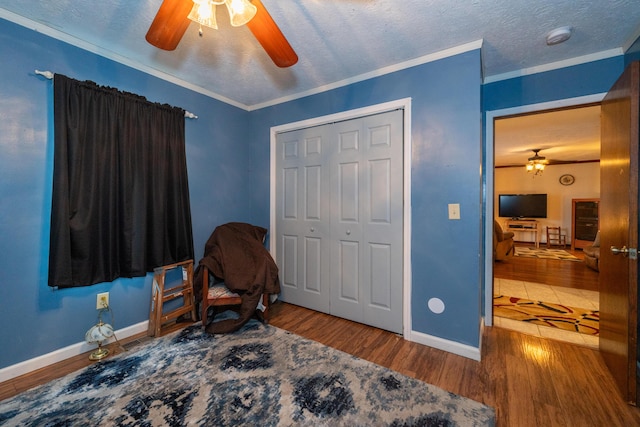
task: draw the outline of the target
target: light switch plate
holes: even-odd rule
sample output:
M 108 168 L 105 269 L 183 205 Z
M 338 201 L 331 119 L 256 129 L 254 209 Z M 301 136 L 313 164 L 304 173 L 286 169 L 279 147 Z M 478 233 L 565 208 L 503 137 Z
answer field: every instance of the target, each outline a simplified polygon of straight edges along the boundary
M 448 204 L 448 211 L 449 219 L 460 219 L 460 204 Z

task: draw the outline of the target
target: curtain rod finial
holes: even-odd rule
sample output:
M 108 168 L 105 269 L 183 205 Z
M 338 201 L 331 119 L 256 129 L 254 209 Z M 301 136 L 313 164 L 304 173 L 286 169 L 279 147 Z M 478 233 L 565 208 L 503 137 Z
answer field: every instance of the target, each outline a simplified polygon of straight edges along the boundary
M 50 80 L 51 79 L 53 79 L 54 75 L 51 71 L 41 71 L 36 69 L 35 72 L 36 75 L 41 75 Z
M 189 112 L 190 111 L 185 111 L 185 118 L 194 119 L 198 119 L 198 116 L 193 113 Z

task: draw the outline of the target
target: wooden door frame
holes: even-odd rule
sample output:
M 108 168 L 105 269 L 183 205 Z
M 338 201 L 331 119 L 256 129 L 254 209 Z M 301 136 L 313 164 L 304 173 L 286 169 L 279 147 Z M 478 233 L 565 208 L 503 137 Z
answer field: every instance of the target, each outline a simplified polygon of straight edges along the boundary
M 485 291 L 484 306 L 484 325 L 493 326 L 493 260 L 494 206 L 495 190 L 494 186 L 495 170 L 494 148 L 495 120 L 504 117 L 521 114 L 540 112 L 547 110 L 575 107 L 588 104 L 601 103 L 607 93 L 601 93 L 590 95 L 547 102 L 489 111 L 485 111 L 485 171 L 484 176 L 486 189 L 483 202 L 484 206 L 484 257 L 485 273 L 483 286 Z
M 276 138 L 279 133 L 332 123 L 338 121 L 357 119 L 361 117 L 400 109 L 404 109 L 403 120 L 403 235 L 403 268 L 402 299 L 403 337 L 408 340 L 412 329 L 411 318 L 411 286 L 412 282 L 411 269 L 411 138 L 411 97 L 397 100 L 318 117 L 271 127 L 270 132 L 270 225 L 271 235 L 275 236 L 277 232 L 276 225 Z M 271 238 L 269 242 L 269 250 L 273 258 L 277 260 L 277 239 Z

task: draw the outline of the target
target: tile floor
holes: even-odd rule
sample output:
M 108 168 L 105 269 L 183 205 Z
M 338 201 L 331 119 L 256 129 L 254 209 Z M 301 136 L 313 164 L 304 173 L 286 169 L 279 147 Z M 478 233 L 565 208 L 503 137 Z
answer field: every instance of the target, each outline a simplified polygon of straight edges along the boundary
M 582 290 L 514 280 L 494 278 L 494 295 L 505 295 L 567 305 L 578 308 L 599 309 L 599 293 L 595 291 Z M 598 337 L 562 330 L 555 328 L 531 324 L 524 322 L 494 316 L 494 325 L 502 328 L 514 330 L 522 333 L 569 342 L 598 349 Z

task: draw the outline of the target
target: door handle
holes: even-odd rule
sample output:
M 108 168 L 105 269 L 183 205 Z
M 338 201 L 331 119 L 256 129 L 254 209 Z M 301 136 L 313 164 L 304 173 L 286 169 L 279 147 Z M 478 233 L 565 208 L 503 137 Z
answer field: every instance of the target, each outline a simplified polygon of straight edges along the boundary
M 612 246 L 611 245 L 610 250 L 613 255 L 617 255 L 621 254 L 625 257 L 628 255 L 629 251 L 630 250 L 626 248 L 626 246 L 621 247 L 623 248 L 618 248 L 614 246 Z
M 315 232 L 315 228 L 311 227 L 310 230 L 311 232 Z
M 347 235 L 350 235 L 351 233 L 350 229 L 349 231 L 348 229 L 346 232 Z

